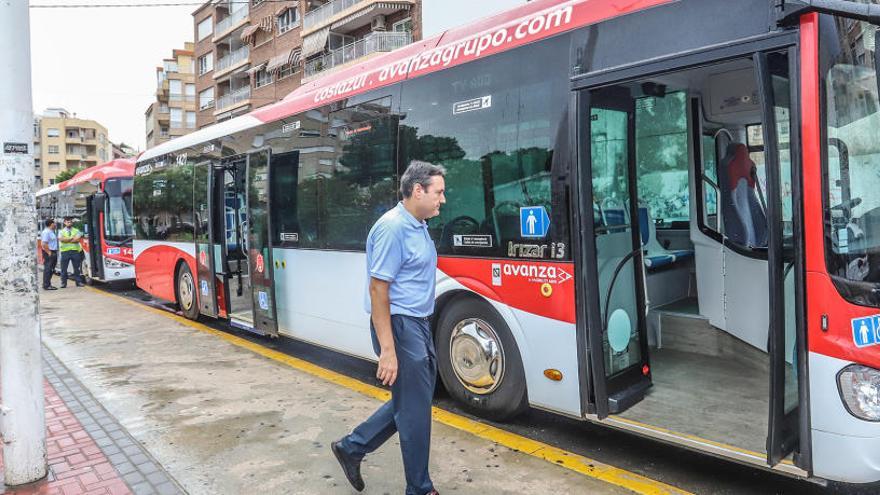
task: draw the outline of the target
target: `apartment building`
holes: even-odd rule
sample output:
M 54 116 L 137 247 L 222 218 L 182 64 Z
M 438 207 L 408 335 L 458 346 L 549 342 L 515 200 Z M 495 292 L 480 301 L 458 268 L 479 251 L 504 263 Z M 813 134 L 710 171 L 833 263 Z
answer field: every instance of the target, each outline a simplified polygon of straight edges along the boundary
M 40 115 L 35 116 L 34 125 L 34 143 L 35 175 L 39 181 L 39 185 L 44 187 L 55 183 L 55 177 L 63 170 L 89 167 L 108 161 L 112 156 L 112 147 L 106 127 L 93 120 L 82 119 L 62 108 L 48 108 Z
M 146 149 L 196 130 L 196 97 L 194 43 L 186 42 L 184 49 L 173 49 L 171 58 L 164 59 L 161 66 L 156 68 L 156 101 L 150 104 L 145 113 Z
M 282 99 L 302 84 L 329 72 L 371 56 L 392 50 L 421 39 L 421 0 L 304 0 L 300 1 L 258 0 L 245 1 L 213 0 L 205 3 L 193 13 L 195 42 L 197 108 L 196 123 L 198 128 L 228 119 Z

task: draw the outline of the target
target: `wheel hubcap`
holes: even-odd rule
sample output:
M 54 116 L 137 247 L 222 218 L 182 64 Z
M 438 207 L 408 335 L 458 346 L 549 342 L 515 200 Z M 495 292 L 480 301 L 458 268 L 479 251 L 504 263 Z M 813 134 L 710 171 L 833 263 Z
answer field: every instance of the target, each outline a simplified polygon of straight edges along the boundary
M 189 273 L 185 273 L 181 276 L 178 288 L 178 292 L 180 299 L 181 309 L 188 310 L 193 306 L 194 285 L 192 277 Z
M 498 335 L 492 326 L 480 319 L 465 319 L 457 324 L 453 329 L 450 341 L 450 358 L 455 375 L 461 384 L 471 392 L 482 395 L 491 393 L 500 385 L 504 371 L 504 355 Z

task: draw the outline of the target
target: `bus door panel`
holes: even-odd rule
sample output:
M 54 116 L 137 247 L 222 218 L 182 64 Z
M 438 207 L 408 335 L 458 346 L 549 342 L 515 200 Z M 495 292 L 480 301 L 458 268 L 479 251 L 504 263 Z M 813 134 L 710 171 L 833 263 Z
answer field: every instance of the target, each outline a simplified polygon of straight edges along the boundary
M 90 277 L 96 279 L 104 279 L 103 264 L 103 257 L 101 237 L 102 227 L 101 217 L 103 213 L 106 195 L 98 193 L 88 197 L 86 201 L 87 210 L 86 222 L 85 222 L 87 230 L 86 236 L 89 248 L 87 253 L 89 265 L 88 268 Z
M 797 118 L 798 78 L 789 76 L 798 73 L 798 49 L 793 47 L 781 52 L 754 54 L 763 119 L 762 129 L 767 183 L 768 269 L 769 297 L 768 305 L 769 331 L 767 346 L 770 363 L 770 399 L 767 447 L 767 461 L 772 467 L 793 452 L 795 465 L 810 470 L 810 464 L 806 394 L 806 357 L 803 292 L 805 274 L 803 251 L 801 188 L 799 153 L 800 148 Z
M 591 377 L 592 405 L 599 419 L 622 412 L 643 399 L 651 383 L 645 313 L 645 286 L 640 231 L 634 219 L 638 218 L 637 206 L 635 144 L 635 100 L 625 87 L 610 87 L 601 89 L 581 91 L 578 96 L 579 136 L 579 195 L 582 214 L 582 268 L 586 310 L 589 371 Z
M 223 299 L 228 316 L 234 324 L 248 329 L 252 328 L 251 294 L 246 249 L 246 235 L 247 221 L 245 208 L 246 180 L 246 159 L 239 158 L 215 165 L 213 193 L 216 207 L 212 209 L 212 218 L 214 222 L 214 237 L 219 243 L 220 257 L 220 268 L 218 274 L 224 287 Z
M 277 336 L 278 330 L 276 315 L 272 247 L 272 240 L 270 234 L 270 221 L 269 208 L 270 202 L 271 162 L 269 149 L 248 154 L 247 165 L 247 180 L 246 209 L 247 227 L 243 230 L 246 240 L 248 271 L 250 275 L 251 301 L 254 330 L 264 335 Z
M 212 167 L 210 162 L 197 163 L 194 169 L 194 201 L 193 210 L 196 215 L 195 221 L 197 282 L 200 313 L 212 317 L 218 316 L 218 298 L 215 271 L 215 255 L 214 224 L 211 220 L 211 212 L 214 207 L 214 194 L 210 194 L 213 181 Z

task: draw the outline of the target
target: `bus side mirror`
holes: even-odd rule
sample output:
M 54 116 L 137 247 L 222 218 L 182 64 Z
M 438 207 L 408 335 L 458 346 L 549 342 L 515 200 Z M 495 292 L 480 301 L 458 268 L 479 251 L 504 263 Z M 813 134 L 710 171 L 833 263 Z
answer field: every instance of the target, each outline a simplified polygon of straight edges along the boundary
M 93 207 L 93 211 L 100 212 L 104 211 L 107 197 L 106 193 L 97 193 L 93 195 L 92 203 Z

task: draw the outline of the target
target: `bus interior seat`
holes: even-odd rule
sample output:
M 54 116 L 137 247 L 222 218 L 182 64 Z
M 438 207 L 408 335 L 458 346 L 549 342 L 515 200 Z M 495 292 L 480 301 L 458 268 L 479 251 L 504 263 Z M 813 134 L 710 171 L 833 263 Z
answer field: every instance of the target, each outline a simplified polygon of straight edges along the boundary
M 765 214 L 759 202 L 757 194 L 756 167 L 753 161 L 749 158 L 748 149 L 744 143 L 729 143 L 725 155 L 720 164 L 719 177 L 722 200 L 722 214 L 726 236 L 735 243 L 742 246 L 763 247 L 767 246 L 767 222 Z
M 639 227 L 643 246 L 645 250 L 644 264 L 650 270 L 654 270 L 674 264 L 677 262 L 693 258 L 694 254 L 694 250 L 668 250 L 661 246 L 657 239 L 656 228 L 654 223 L 646 206 L 639 206 Z

